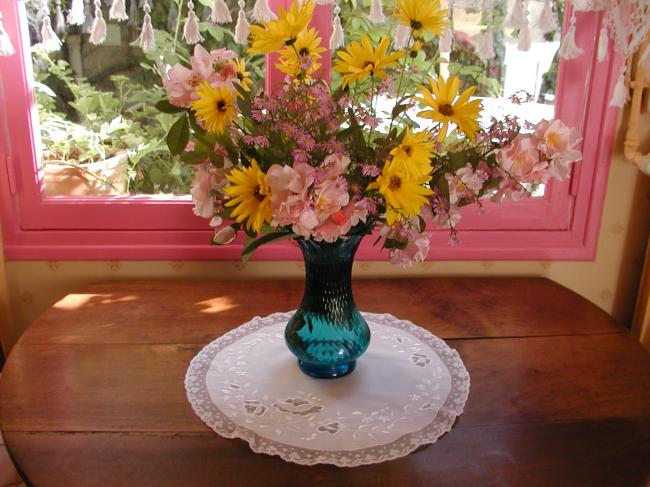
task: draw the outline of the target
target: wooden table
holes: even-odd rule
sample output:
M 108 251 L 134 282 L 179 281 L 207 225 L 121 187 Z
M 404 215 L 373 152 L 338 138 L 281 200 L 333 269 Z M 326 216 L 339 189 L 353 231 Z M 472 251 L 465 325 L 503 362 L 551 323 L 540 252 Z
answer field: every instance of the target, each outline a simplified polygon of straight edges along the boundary
M 302 292 L 302 282 L 116 282 L 91 285 L 61 300 L 31 325 L 9 356 L 0 383 L 0 422 L 9 452 L 34 486 L 158 486 L 432 486 L 436 485 L 609 486 L 638 486 L 650 481 L 650 355 L 604 312 L 572 292 L 546 279 L 464 279 L 357 280 L 354 291 L 361 310 L 392 313 L 429 329 L 459 351 L 471 375 L 472 385 L 466 409 L 451 432 L 434 444 L 401 459 L 376 465 L 346 469 L 329 466 L 302 467 L 270 456 L 254 454 L 243 441 L 220 438 L 194 415 L 184 393 L 183 380 L 189 361 L 206 343 L 250 318 L 296 307 Z

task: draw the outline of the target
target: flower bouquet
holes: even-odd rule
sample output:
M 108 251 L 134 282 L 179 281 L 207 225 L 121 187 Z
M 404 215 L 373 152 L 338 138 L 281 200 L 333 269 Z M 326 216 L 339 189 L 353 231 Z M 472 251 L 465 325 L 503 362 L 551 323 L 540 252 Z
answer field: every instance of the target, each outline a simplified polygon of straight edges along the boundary
M 325 49 L 316 29 L 308 27 L 316 5 L 310 0 L 294 2 L 287 11 L 280 9 L 277 19 L 250 26 L 249 55 L 276 53 L 275 67 L 287 76 L 268 93 L 255 90 L 243 59 L 225 48 L 209 51 L 196 44 L 190 67 L 176 65 L 168 69 L 162 81 L 170 98 L 157 104 L 161 110 L 180 115 L 166 139 L 171 152 L 197 168 L 192 191 L 195 214 L 209 219 L 215 230 L 213 244 L 229 244 L 242 231 L 248 236 L 242 253 L 245 259 L 260 245 L 280 239 L 297 239 L 307 264 L 307 287 L 303 304 L 287 327 L 287 343 L 299 358 L 304 371 L 321 377 L 347 374 L 369 342 L 369 332 L 352 299 L 349 276 L 354 254 L 362 236 L 376 232 L 376 243 L 386 249 L 391 261 L 403 266 L 426 259 L 432 227 L 445 227 L 450 233 L 450 244 L 458 243 L 456 228 L 462 206 L 475 205 L 482 211 L 484 201 L 518 200 L 530 195 L 528 187 L 567 176 L 570 163 L 581 158 L 576 131 L 558 120 L 544 121 L 534 127 L 521 126 L 515 118 L 493 119 L 481 126 L 481 100 L 473 98 L 476 86 L 461 87 L 459 78 L 423 75 L 416 93 L 407 93 L 406 86 L 420 75 L 411 66 L 422 47 L 427 33 L 441 36 L 447 24 L 447 12 L 437 0 L 396 0 L 395 16 L 408 37 L 405 49 L 392 49 L 390 38 L 373 39 L 366 35 L 354 40 L 335 53 L 333 68 L 338 80 L 329 84 L 319 77 Z M 334 328 L 340 331 L 337 345 L 324 346 Z

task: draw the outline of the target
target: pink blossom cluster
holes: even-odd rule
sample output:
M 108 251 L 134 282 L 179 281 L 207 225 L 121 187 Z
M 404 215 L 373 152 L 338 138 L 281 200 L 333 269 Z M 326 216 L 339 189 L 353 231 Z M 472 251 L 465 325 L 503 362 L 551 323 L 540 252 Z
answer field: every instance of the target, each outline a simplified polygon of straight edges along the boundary
M 197 98 L 196 89 L 202 82 L 207 82 L 216 87 L 225 84 L 232 85 L 233 82 L 238 82 L 237 74 L 233 60 L 237 57 L 236 53 L 227 49 L 217 49 L 209 52 L 199 44 L 195 44 L 194 54 L 190 58 L 191 68 L 187 68 L 181 64 L 177 64 L 167 70 L 162 78 L 163 85 L 167 92 L 171 104 L 183 107 L 189 107 L 192 101 Z
M 447 228 L 451 230 L 450 244 L 455 245 L 458 241 L 455 228 L 461 217 L 460 208 L 470 204 L 477 204 L 480 212 L 485 211 L 481 199 L 488 198 L 495 202 L 506 200 L 518 201 L 531 195 L 525 184 L 545 184 L 551 179 L 563 180 L 570 173 L 570 164 L 581 158 L 581 151 L 577 148 L 579 141 L 576 131 L 558 120 L 540 122 L 531 134 L 521 134 L 513 136 L 514 125 L 507 120 L 503 123 L 496 124 L 484 135 L 490 140 L 512 140 L 496 153 L 496 165 L 490 166 L 484 159 L 475 167 L 468 163 L 463 167 L 453 172 L 446 173 L 445 178 L 448 188 L 448 197 L 444 196 L 438 187 L 432 187 L 433 195 L 429 197 L 430 207 L 424 207 L 421 212 L 429 224 L 442 228 Z M 487 181 L 498 178 L 499 183 L 493 192 L 485 191 Z
M 315 153 L 342 154 L 345 149 L 344 144 L 335 138 L 336 133 L 340 130 L 345 108 L 351 101 L 346 97 L 335 100 L 326 84 L 318 82 L 313 84 L 287 87 L 279 90 L 272 96 L 258 96 L 252 100 L 251 118 L 258 124 L 255 130 L 259 133 L 277 133 L 290 148 L 291 155 L 294 163 L 313 163 Z M 243 141 L 250 145 L 263 145 L 248 137 Z
M 350 158 L 342 154 L 331 154 L 324 159 L 323 163 L 316 167 L 311 166 L 303 162 L 295 162 L 292 166 L 274 164 L 267 170 L 266 181 L 271 190 L 271 204 L 273 216 L 271 224 L 277 226 L 291 226 L 293 232 L 303 237 L 319 241 L 333 242 L 345 235 L 357 224 L 366 222 L 368 215 L 376 213 L 375 207 L 371 200 L 353 192 L 352 196 L 345 176 L 350 162 Z
M 566 125 L 560 120 L 542 121 L 535 128 L 533 134 L 520 134 L 507 146 L 500 150 L 497 156 L 499 164 L 499 172 L 503 179 L 494 200 L 499 201 L 505 198 L 515 200 L 527 196 L 527 191 L 521 183 L 542 184 L 552 179 L 562 180 L 566 178 L 570 172 L 570 164 L 581 158 L 581 151 L 577 148 L 579 140 L 575 129 Z

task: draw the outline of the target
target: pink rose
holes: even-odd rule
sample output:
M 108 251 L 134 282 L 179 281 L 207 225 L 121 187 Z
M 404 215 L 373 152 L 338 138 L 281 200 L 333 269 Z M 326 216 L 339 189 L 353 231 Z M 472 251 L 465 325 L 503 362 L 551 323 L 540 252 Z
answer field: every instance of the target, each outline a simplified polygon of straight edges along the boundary
M 561 159 L 567 162 L 572 162 L 581 159 L 581 152 L 575 148 L 579 141 L 576 130 L 572 127 L 567 126 L 560 120 L 556 119 L 550 122 L 544 120 L 538 124 L 534 133 L 534 139 L 538 144 L 539 150 L 545 154 L 549 159 Z
M 346 206 L 340 210 L 331 214 L 327 220 L 313 230 L 312 239 L 319 241 L 334 242 L 340 237 L 345 235 L 355 226 L 361 222 L 365 222 L 368 215 L 368 206 L 364 199 L 356 202 L 351 202 Z
M 219 49 L 208 52 L 202 45 L 196 43 L 194 52 L 190 59 L 192 70 L 200 75 L 203 79 L 212 83 L 216 81 L 224 82 L 228 80 L 220 72 L 226 64 L 231 65 L 228 61 L 237 57 L 235 52 L 225 49 Z M 228 78 L 236 77 L 236 72 L 232 69 Z
M 315 208 L 319 215 L 319 219 L 323 221 L 349 203 L 350 199 L 348 191 L 347 181 L 341 177 L 337 177 L 339 178 L 327 180 L 317 185 L 314 189 L 314 196 Z
M 166 71 L 162 78 L 163 85 L 170 99 L 170 103 L 177 106 L 188 107 L 196 96 L 194 93 L 197 86 L 205 79 L 201 75 L 179 64 L 177 64 Z
M 271 191 L 271 204 L 273 219 L 272 224 L 281 226 L 301 224 L 303 227 L 298 233 L 304 236 L 307 228 L 311 229 L 319 223 L 316 215 L 307 214 L 310 201 L 308 191 L 313 181 L 313 170 L 309 166 L 297 164 L 293 167 L 286 165 L 273 164 L 267 172 L 266 181 Z
M 533 183 L 542 183 L 548 180 L 549 176 L 547 169 L 549 163 L 545 160 L 540 160 L 540 156 L 536 141 L 533 137 L 525 135 L 518 135 L 510 145 L 504 148 L 498 153 L 498 157 L 504 170 L 522 182 Z

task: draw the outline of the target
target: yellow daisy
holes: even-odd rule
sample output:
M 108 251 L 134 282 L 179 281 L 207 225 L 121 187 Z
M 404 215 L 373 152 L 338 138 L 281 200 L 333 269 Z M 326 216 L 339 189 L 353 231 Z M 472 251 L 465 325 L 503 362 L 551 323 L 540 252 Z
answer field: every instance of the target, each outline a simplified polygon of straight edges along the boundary
M 408 177 L 420 177 L 425 176 L 431 173 L 432 169 L 430 160 L 432 155 L 433 148 L 435 143 L 427 132 L 411 133 L 408 127 L 401 143 L 389 152 L 394 157 L 389 164 L 401 165 Z
M 196 113 L 198 120 L 202 122 L 206 130 L 211 133 L 220 134 L 224 132 L 225 128 L 229 126 L 237 116 L 236 109 L 236 95 L 225 84 L 215 88 L 207 82 L 203 82 L 196 91 L 199 98 L 192 102 L 192 108 Z
M 250 91 L 250 85 L 253 83 L 250 77 L 250 73 L 246 70 L 246 66 L 244 58 L 240 58 L 235 61 L 235 69 L 237 74 L 237 78 L 242 88 L 246 91 Z
M 449 77 L 446 81 L 439 75 L 437 82 L 433 79 L 429 79 L 431 91 L 422 85 L 418 88 L 422 96 L 413 98 L 431 109 L 417 113 L 419 117 L 433 120 L 442 123 L 438 140 L 444 140 L 447 134 L 449 123 L 453 123 L 469 138 L 473 138 L 479 128 L 478 120 L 482 106 L 480 100 L 469 100 L 477 87 L 473 86 L 465 90 L 458 96 L 460 84 L 459 78 L 454 76 Z
M 279 12 L 279 19 L 268 22 L 262 22 L 261 25 L 251 25 L 250 30 L 252 37 L 252 43 L 248 50 L 248 54 L 263 54 L 273 52 L 278 50 L 283 46 L 290 46 L 296 42 L 299 33 L 305 30 L 311 19 L 315 6 L 314 0 L 307 0 L 299 8 L 297 0 L 293 0 L 290 9 L 287 11 L 280 7 Z
M 340 59 L 335 60 L 334 70 L 343 74 L 343 88 L 355 81 L 363 81 L 367 76 L 372 75 L 380 79 L 384 79 L 388 76 L 383 70 L 397 64 L 398 60 L 405 54 L 401 51 L 386 55 L 391 40 L 387 37 L 382 38 L 376 48 L 373 48 L 372 41 L 368 35 L 364 35 L 361 39 L 361 43 L 354 41 L 342 50 L 338 51 L 337 55 Z
M 386 201 L 386 222 L 389 226 L 403 218 L 409 218 L 416 217 L 420 214 L 420 210 L 422 206 L 427 204 L 427 196 L 434 193 L 424 185 L 430 180 L 430 176 L 408 177 L 401 164 L 389 164 L 384 165 L 382 172 L 375 181 L 368 186 L 367 190 L 377 189 L 383 196 Z
M 395 16 L 400 24 L 408 26 L 411 28 L 414 34 L 420 34 L 423 29 L 437 35 L 442 35 L 444 28 L 448 25 L 447 16 L 447 9 L 441 8 L 440 0 L 396 0 Z
M 308 76 L 317 71 L 321 65 L 317 62 L 321 57 L 321 53 L 325 51 L 325 48 L 321 47 L 321 40 L 316 29 L 312 28 L 298 34 L 296 41 L 293 45 L 284 47 L 280 52 L 280 58 L 276 66 L 280 71 L 295 77 L 302 73 Z M 307 60 L 307 70 L 303 69 L 305 60 Z
M 246 220 L 246 227 L 258 233 L 265 222 L 270 222 L 272 214 L 270 203 L 270 189 L 265 180 L 265 173 L 261 171 L 256 161 L 252 160 L 251 166 L 242 169 L 236 168 L 226 175 L 230 183 L 224 188 L 225 194 L 233 198 L 224 204 L 229 207 L 235 206 L 231 214 L 240 223 Z

